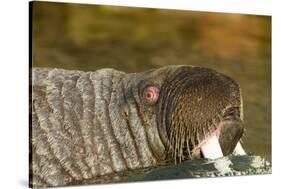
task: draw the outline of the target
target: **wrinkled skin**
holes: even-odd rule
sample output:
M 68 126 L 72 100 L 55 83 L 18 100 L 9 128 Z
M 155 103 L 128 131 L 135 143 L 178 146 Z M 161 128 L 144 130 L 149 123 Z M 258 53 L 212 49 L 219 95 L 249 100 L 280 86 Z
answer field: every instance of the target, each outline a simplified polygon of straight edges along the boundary
M 127 74 L 111 69 L 104 69 L 93 72 L 70 71 L 59 69 L 53 69 L 33 68 L 32 73 L 32 102 L 31 107 L 32 119 L 31 128 L 32 132 L 31 145 L 31 153 L 30 182 L 32 186 L 57 186 L 78 183 L 84 180 L 91 180 L 112 175 L 120 175 L 124 172 L 142 168 L 155 166 L 165 163 L 177 163 L 187 159 L 205 157 L 204 144 L 213 136 L 217 137 L 222 154 L 227 155 L 233 152 L 244 131 L 243 122 L 242 101 L 239 85 L 233 80 L 210 69 L 190 66 L 171 66 L 140 73 Z

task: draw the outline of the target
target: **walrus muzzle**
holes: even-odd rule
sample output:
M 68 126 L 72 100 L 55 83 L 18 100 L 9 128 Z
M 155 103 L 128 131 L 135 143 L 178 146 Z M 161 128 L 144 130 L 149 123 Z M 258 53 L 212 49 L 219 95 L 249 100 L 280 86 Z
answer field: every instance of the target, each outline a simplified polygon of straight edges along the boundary
M 60 69 L 33 68 L 32 72 L 31 131 L 30 149 L 31 153 L 30 180 L 32 186 L 57 186 L 69 184 L 78 184 L 90 179 L 91 183 L 98 182 L 99 178 L 115 174 L 114 178 L 121 172 L 159 165 L 165 163 L 177 163 L 184 160 L 203 157 L 208 158 L 217 158 L 231 153 L 240 154 L 245 154 L 239 141 L 244 132 L 243 119 L 243 110 L 241 92 L 238 83 L 232 79 L 211 69 L 189 66 L 169 66 L 163 68 L 151 70 L 145 72 L 128 74 L 112 69 L 103 69 L 92 72 L 73 71 Z
M 167 78 L 162 88 L 162 96 L 159 105 L 160 107 L 161 123 L 157 125 L 165 132 L 161 137 L 169 139 L 166 142 L 168 143 L 170 156 L 174 158 L 176 162 L 186 159 L 202 157 L 209 158 L 217 158 L 232 153 L 243 134 L 244 130 L 242 114 L 242 100 L 238 83 L 228 77 L 206 68 L 188 67 L 174 72 L 170 78 Z

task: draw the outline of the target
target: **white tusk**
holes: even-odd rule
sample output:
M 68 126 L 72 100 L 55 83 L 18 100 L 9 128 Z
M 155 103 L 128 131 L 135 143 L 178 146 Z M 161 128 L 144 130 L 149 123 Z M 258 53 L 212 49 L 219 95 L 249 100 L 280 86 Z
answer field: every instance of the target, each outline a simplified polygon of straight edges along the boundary
M 223 155 L 217 136 L 215 136 L 211 137 L 203 146 L 202 144 L 201 151 L 203 155 L 205 157 L 203 158 L 216 159 L 224 156 Z
M 246 155 L 246 153 L 242 146 L 240 142 L 238 142 L 233 152 L 234 155 Z

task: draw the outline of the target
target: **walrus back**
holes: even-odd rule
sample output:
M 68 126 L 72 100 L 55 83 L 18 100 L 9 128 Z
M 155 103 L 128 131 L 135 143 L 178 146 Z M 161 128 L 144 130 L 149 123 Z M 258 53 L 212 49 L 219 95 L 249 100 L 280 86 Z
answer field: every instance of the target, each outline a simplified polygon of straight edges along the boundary
M 93 72 L 70 71 L 59 69 L 52 69 L 32 68 L 32 75 L 32 147 L 32 151 L 31 182 L 33 186 L 58 186 L 76 182 L 85 179 L 89 179 L 122 171 L 132 168 L 141 167 L 141 162 L 137 159 L 136 149 L 133 149 L 133 138 L 128 135 L 128 137 L 120 136 L 129 132 L 129 127 L 125 132 L 123 126 L 113 127 L 115 121 L 117 125 L 121 123 L 118 113 L 117 108 L 118 101 L 116 93 L 120 90 L 117 86 L 125 75 L 124 73 L 111 69 L 104 69 Z M 125 147 L 132 152 L 123 153 Z M 113 110 L 114 114 L 110 114 L 109 109 Z M 124 147 L 119 146 L 123 143 Z

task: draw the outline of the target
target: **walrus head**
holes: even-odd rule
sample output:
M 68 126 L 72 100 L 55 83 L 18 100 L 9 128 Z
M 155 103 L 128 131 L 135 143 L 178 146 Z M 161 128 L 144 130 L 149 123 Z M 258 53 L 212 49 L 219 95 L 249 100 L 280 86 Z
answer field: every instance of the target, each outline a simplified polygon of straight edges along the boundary
M 159 135 L 159 139 L 156 137 L 150 140 L 153 149 L 161 157 L 161 147 L 154 143 L 160 143 L 158 140 L 165 146 L 165 159 L 173 160 L 176 162 L 188 159 L 201 157 L 210 158 L 215 158 L 232 153 L 243 134 L 244 130 L 243 123 L 242 100 L 239 86 L 237 82 L 230 78 L 211 69 L 199 67 L 187 66 L 170 66 L 163 68 L 149 71 L 144 74 L 142 72 L 141 77 L 136 73 L 137 83 L 133 91 L 136 97 L 139 111 L 142 116 L 147 129 L 148 135 L 154 132 L 152 136 Z

